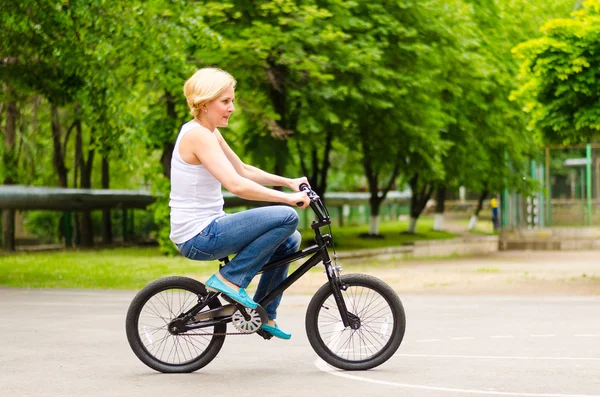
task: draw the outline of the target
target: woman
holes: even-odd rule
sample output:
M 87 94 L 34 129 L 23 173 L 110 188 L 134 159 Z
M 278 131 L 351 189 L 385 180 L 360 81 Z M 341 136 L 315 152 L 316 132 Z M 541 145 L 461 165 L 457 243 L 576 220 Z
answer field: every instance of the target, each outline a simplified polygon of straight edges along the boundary
M 170 202 L 171 212 L 171 239 L 183 255 L 192 260 L 212 260 L 236 253 L 235 257 L 205 283 L 208 288 L 218 291 L 249 308 L 257 308 L 257 302 L 287 277 L 288 266 L 283 266 L 264 272 L 260 279 L 256 293 L 252 300 L 244 290 L 254 277 L 267 262 L 278 259 L 298 250 L 301 238 L 297 230 L 298 216 L 295 210 L 287 206 L 275 206 L 253 209 L 229 215 L 224 213 L 221 186 L 243 199 L 282 203 L 306 208 L 310 202 L 305 192 L 299 192 L 299 185 L 307 182 L 306 178 L 290 179 L 268 173 L 243 163 L 228 145 L 217 127 L 227 127 L 229 119 L 234 110 L 234 97 L 235 79 L 225 71 L 214 68 L 204 68 L 196 72 L 184 85 L 184 93 L 194 119 L 183 125 L 176 142 L 172 157 Z M 288 339 L 292 336 L 281 330 L 275 322 L 280 296 L 265 307 L 269 319 L 268 324 L 263 324 L 263 330 L 279 338 Z M 296 192 L 287 193 L 268 188 L 263 186 L 286 186 Z

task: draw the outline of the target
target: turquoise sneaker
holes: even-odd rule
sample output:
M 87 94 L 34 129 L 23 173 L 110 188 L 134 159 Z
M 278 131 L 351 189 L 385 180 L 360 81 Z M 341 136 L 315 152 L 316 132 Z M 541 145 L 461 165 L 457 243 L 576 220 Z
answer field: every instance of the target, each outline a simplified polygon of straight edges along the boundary
M 278 338 L 287 340 L 291 338 L 291 334 L 287 333 L 280 329 L 278 325 L 276 323 L 274 327 L 272 326 L 267 324 L 263 324 L 261 328 L 265 331 Z
M 247 294 L 244 288 L 239 288 L 239 291 L 236 291 L 228 286 L 224 283 L 215 275 L 213 275 L 206 281 L 205 285 L 209 288 L 218 291 L 246 307 L 254 309 L 259 305 L 251 299 Z

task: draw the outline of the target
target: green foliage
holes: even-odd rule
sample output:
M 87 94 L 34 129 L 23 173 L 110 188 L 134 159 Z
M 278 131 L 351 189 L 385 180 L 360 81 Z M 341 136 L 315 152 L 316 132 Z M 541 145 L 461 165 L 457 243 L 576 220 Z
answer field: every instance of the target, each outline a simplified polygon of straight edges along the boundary
M 511 52 L 512 48 L 522 41 L 537 35 L 539 27 L 550 17 L 564 14 L 572 4 L 564 0 L 547 1 L 542 5 L 535 2 L 482 0 L 469 0 L 473 10 L 473 20 L 476 24 L 470 46 L 477 51 L 471 58 L 473 63 L 451 68 L 453 75 L 460 70 L 467 72 L 463 76 L 463 89 L 460 96 L 453 96 L 453 102 L 457 103 L 456 113 L 448 127 L 453 145 L 445 164 L 447 171 L 453 178 L 446 181 L 446 185 L 455 187 L 457 182 L 471 190 L 497 192 L 505 188 L 517 191 L 526 191 L 531 187 L 525 183 L 519 170 L 526 170 L 530 157 L 538 148 L 539 143 L 526 127 L 526 117 L 519 105 L 509 99 L 510 91 L 514 89 L 518 65 Z
M 27 232 L 46 242 L 57 242 L 60 235 L 61 218 L 62 214 L 58 212 L 42 211 L 30 211 L 26 213 L 25 228 Z
M 101 157 L 110 164 L 110 187 L 127 189 L 152 188 L 158 199 L 153 209 L 162 250 L 175 253 L 169 236 L 168 180 L 164 177 L 179 126 L 191 118 L 182 91 L 183 82 L 198 68 L 211 65 L 225 68 L 237 78 L 237 110 L 224 136 L 245 161 L 290 177 L 304 173 L 322 190 L 369 190 L 375 200 L 387 188 L 401 188 L 417 174 L 421 185 L 467 186 L 471 190 L 530 189 L 520 172 L 540 141 L 526 127 L 528 119 L 521 107 L 529 111 L 532 125 L 544 134 L 546 141 L 573 142 L 592 138 L 598 128 L 596 91 L 598 1 L 589 1 L 570 19 L 558 19 L 545 26 L 542 37 L 519 47 L 517 53 L 522 57 L 521 80 L 514 78 L 520 69 L 510 50 L 520 42 L 537 37 L 542 24 L 551 17 L 565 17 L 574 4 L 571 0 L 549 0 L 542 3 L 523 0 L 438 0 L 391 2 L 324 0 L 196 1 L 193 6 L 182 0 L 115 1 L 89 0 L 76 2 L 23 0 L 6 2 L 0 12 L 0 78 L 3 104 L 8 101 L 8 93 L 13 91 L 19 112 L 16 153 L 8 153 L 0 142 L 4 167 L 0 167 L 0 177 L 12 176 L 22 184 L 56 185 L 56 159 L 64 160 L 69 186 L 80 187 L 84 161 L 91 162 L 92 187 L 101 187 Z M 511 90 L 520 103 L 508 99 Z
M 600 2 L 593 0 L 583 2 L 583 8 L 572 13 L 572 18 L 559 18 L 551 20 L 545 24 L 542 30 L 542 37 L 520 44 L 514 51 L 521 63 L 519 78 L 521 85 L 513 94 L 514 98 L 520 100 L 531 117 L 530 128 L 538 130 L 544 142 L 567 144 L 587 142 L 600 136 L 600 111 L 599 102 L 600 82 L 597 77 L 597 71 L 600 66 Z
M 167 178 L 161 177 L 156 177 L 153 187 L 153 195 L 156 199 L 149 209 L 154 213 L 154 221 L 157 229 L 154 236 L 159 243 L 160 251 L 164 254 L 171 256 L 178 254 L 177 248 L 169 238 L 170 230 L 170 208 L 168 204 L 169 202 L 170 182 Z

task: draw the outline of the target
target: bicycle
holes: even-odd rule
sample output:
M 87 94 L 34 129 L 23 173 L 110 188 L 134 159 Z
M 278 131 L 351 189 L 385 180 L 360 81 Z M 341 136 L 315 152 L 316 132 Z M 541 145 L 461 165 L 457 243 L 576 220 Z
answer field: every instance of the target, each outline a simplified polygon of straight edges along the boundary
M 201 369 L 215 358 L 222 346 L 227 335 L 245 335 L 256 334 L 268 340 L 272 336 L 260 329 L 268 320 L 264 307 L 288 288 L 314 266 L 323 263 L 328 280 L 312 297 L 306 310 L 305 327 L 310 344 L 319 357 L 332 366 L 345 370 L 367 370 L 382 364 L 396 352 L 403 340 L 406 324 L 405 312 L 399 297 L 386 283 L 372 276 L 361 274 L 341 275 L 341 268 L 337 263 L 329 213 L 319 196 L 305 184 L 300 188 L 308 193 L 311 208 L 318 218 L 312 224 L 316 244 L 276 261 L 266 264 L 261 271 L 286 264 L 310 256 L 310 258 L 258 302 L 257 309 L 249 309 L 218 292 L 208 291 L 202 282 L 186 277 L 172 276 L 153 281 L 141 290 L 132 300 L 126 316 L 126 331 L 129 344 L 138 358 L 149 367 L 162 373 L 188 373 Z M 227 332 L 227 323 L 232 323 L 237 332 Z M 320 229 L 329 225 L 329 234 L 322 234 Z M 335 264 L 330 257 L 328 247 L 333 248 Z M 221 258 L 220 262 L 227 263 L 229 258 Z

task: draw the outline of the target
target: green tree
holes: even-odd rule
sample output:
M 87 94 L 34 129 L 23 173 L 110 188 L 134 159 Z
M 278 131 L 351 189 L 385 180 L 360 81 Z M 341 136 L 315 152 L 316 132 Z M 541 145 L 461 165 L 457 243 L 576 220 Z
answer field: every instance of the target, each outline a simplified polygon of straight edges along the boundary
M 4 145 L 2 154 L 3 178 L 3 185 L 9 185 L 17 183 L 17 178 L 16 174 L 17 166 L 17 158 L 16 135 L 18 112 L 17 103 L 14 90 L 9 86 L 5 86 L 3 92 L 2 108 L 6 107 L 5 128 L 0 122 L 0 128 L 2 128 L 4 137 Z M 5 251 L 15 251 L 15 209 L 2 210 L 2 246 Z M 1 110 L 0 115 L 2 115 L 4 109 Z M 1 121 L 5 117 L 0 117 Z
M 519 81 L 522 85 L 514 91 L 513 97 L 519 100 L 531 117 L 530 130 L 539 131 L 541 139 L 547 143 L 569 144 L 590 141 L 599 137 L 600 123 L 600 110 L 599 101 L 600 83 L 597 77 L 597 70 L 600 65 L 599 47 L 600 39 L 600 1 L 583 1 L 583 8 L 572 13 L 572 18 L 559 18 L 548 21 L 542 29 L 542 37 L 525 42 L 515 48 L 515 54 L 521 62 Z
M 330 87 L 333 77 L 332 72 L 338 45 L 344 37 L 335 22 L 334 13 L 327 8 L 334 5 L 343 11 L 343 2 L 291 1 L 287 0 L 248 2 L 236 0 L 231 0 L 217 4 L 209 2 L 203 3 L 206 11 L 205 21 L 211 30 L 220 37 L 218 51 L 198 51 L 199 56 L 208 62 L 222 67 L 232 73 L 238 81 L 238 103 L 246 119 L 243 140 L 246 151 L 258 165 L 272 169 L 276 174 L 285 174 L 290 161 L 290 141 L 300 135 L 307 139 L 300 139 L 295 147 L 300 157 L 298 165 L 307 174 L 313 187 L 322 194 L 325 189 L 329 155 L 333 138 L 331 124 L 336 124 L 335 115 L 323 105 L 335 90 Z M 317 130 L 320 134 L 319 143 L 325 141 L 325 145 L 315 145 L 309 137 L 314 137 Z
M 539 35 L 539 28 L 549 18 L 566 14 L 573 3 L 565 0 L 555 0 L 542 3 L 517 0 L 501 2 L 493 0 L 469 0 L 473 7 L 476 32 L 480 45 L 478 52 L 483 62 L 483 67 L 467 96 L 468 106 L 462 114 L 465 119 L 474 129 L 467 144 L 471 147 L 462 162 L 459 183 L 471 191 L 480 192 L 479 203 L 474 212 L 469 228 L 474 228 L 484 199 L 507 188 L 513 191 L 525 192 L 532 187 L 527 180 L 523 180 L 522 171 L 526 169 L 530 158 L 538 149 L 538 143 L 526 126 L 527 118 L 520 105 L 510 99 L 510 92 L 516 88 L 518 83 L 515 78 L 518 72 L 518 65 L 511 52 L 512 48 L 520 42 Z

